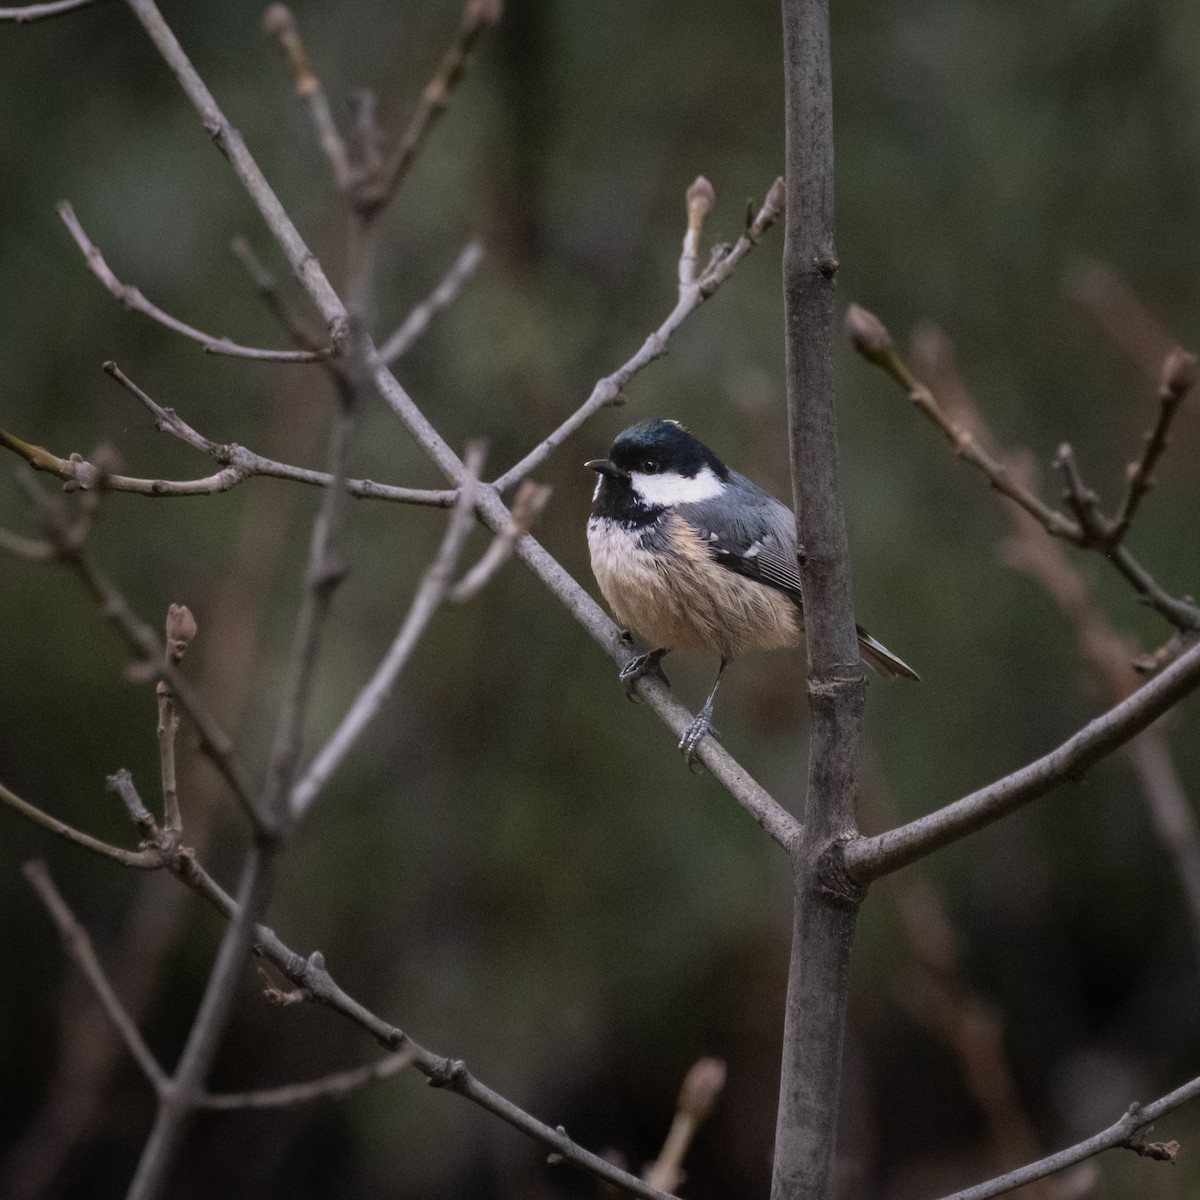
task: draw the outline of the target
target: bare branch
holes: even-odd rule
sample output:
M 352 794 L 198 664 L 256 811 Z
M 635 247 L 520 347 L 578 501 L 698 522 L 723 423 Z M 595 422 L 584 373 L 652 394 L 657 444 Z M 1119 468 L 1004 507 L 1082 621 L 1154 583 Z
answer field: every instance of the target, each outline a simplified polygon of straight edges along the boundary
M 979 1185 L 946 1196 L 942 1200 L 989 1200 L 1090 1158 L 1108 1149 L 1119 1148 L 1129 1149 L 1142 1156 L 1161 1161 L 1173 1161 L 1178 1149 L 1177 1143 L 1148 1143 L 1145 1138 L 1150 1126 L 1157 1120 L 1200 1095 L 1200 1077 L 1147 1105 L 1133 1104 L 1117 1122 L 1092 1137 L 1038 1161 Z
M 339 190 L 346 191 L 351 181 L 351 169 L 345 143 L 332 116 L 326 95 L 319 79 L 312 70 L 293 14 L 286 4 L 274 3 L 265 11 L 263 21 L 264 33 L 278 41 L 283 50 L 294 79 L 296 93 L 306 101 L 319 143 L 330 165 Z
M 464 76 L 473 51 L 482 35 L 499 21 L 502 8 L 501 0 L 466 0 L 458 31 L 431 79 L 424 89 L 417 108 L 382 170 L 361 181 L 358 187 L 357 203 L 367 210 L 378 211 L 387 205 L 403 183 L 430 131 L 447 109 L 452 95 Z
M 204 124 L 224 153 L 292 266 L 298 280 L 329 325 L 333 343 L 340 346 L 348 327 L 348 313 L 238 134 L 227 121 L 157 9 L 154 0 L 126 0 L 148 32 Z M 619 636 L 619 631 L 592 599 L 530 535 L 517 542 L 517 553 L 620 666 L 633 656 Z M 696 756 L 780 845 L 789 846 L 800 825 L 714 739 L 707 739 Z M 433 463 L 455 484 L 463 478 L 464 466 L 377 354 L 367 352 L 366 369 L 374 385 Z M 713 264 L 698 283 L 709 280 L 709 295 L 779 215 L 783 201 L 781 181 L 776 183 L 747 231 L 730 252 Z M 693 717 L 657 680 L 647 677 L 637 683 L 639 692 L 679 737 L 690 725 Z M 479 513 L 494 533 L 505 529 L 511 516 L 493 487 L 481 487 L 477 503 Z
M 58 212 L 83 254 L 90 269 L 112 295 L 128 308 L 142 313 L 167 328 L 200 343 L 206 352 L 262 361 L 302 363 L 320 361 L 330 356 L 331 350 L 305 351 L 265 349 L 242 346 L 226 338 L 209 335 L 179 320 L 153 304 L 135 287 L 122 283 L 111 270 L 99 250 L 90 240 L 78 220 L 70 203 L 62 200 L 58 206 Z
M 1146 434 L 1142 454 L 1128 467 L 1128 490 L 1112 532 L 1110 544 L 1114 546 L 1123 539 L 1143 498 L 1153 486 L 1153 471 L 1167 444 L 1168 431 L 1180 404 L 1195 387 L 1197 376 L 1197 360 L 1194 354 L 1175 346 L 1164 361 L 1158 389 L 1159 409 L 1158 417 L 1152 429 Z
M 353 999 L 333 980 L 319 951 L 304 957 L 289 949 L 270 928 L 258 924 L 253 934 L 258 952 L 278 967 L 310 1000 L 332 1009 L 363 1029 L 390 1051 L 410 1051 L 413 1065 L 434 1086 L 447 1088 L 497 1116 L 546 1147 L 551 1152 L 630 1193 L 648 1200 L 668 1200 L 666 1195 L 575 1143 L 562 1128 L 547 1125 L 477 1080 L 461 1061 L 433 1053 Z M 170 865 L 173 872 L 188 886 L 228 919 L 237 911 L 237 904 L 190 855 L 180 854 Z
M 339 1099 L 372 1082 L 388 1079 L 413 1064 L 412 1048 L 406 1047 L 363 1067 L 333 1073 L 320 1079 L 273 1088 L 236 1093 L 202 1093 L 197 1100 L 197 1108 L 221 1111 L 289 1107 L 323 1098 Z
M 115 992 L 95 954 L 89 935 L 74 915 L 56 887 L 45 862 L 39 859 L 26 862 L 21 870 L 35 890 L 56 926 L 66 952 L 87 980 L 108 1017 L 134 1059 L 157 1093 L 161 1094 L 170 1082 Z
M 0 428 L 0 444 L 20 456 L 35 469 L 63 479 L 66 490 L 92 491 L 102 486 L 107 491 L 125 492 L 155 498 L 180 498 L 221 494 L 256 476 L 285 479 L 311 486 L 328 487 L 333 478 L 327 473 L 268 459 L 235 443 L 214 443 L 189 426 L 173 409 L 160 407 L 112 363 L 104 364 L 107 372 L 135 395 L 155 414 L 156 426 L 225 465 L 212 475 L 190 480 L 170 480 L 113 474 L 75 453 L 63 459 Z M 458 490 L 405 488 L 364 479 L 345 479 L 342 486 L 352 497 L 444 508 L 454 505 Z M 0 547 L 21 553 L 23 541 L 15 539 L 10 546 L 0 542 Z M 39 558 L 54 557 L 53 548 L 26 556 Z
M 941 406 L 929 388 L 914 376 L 897 351 L 885 326 L 875 315 L 853 303 L 846 312 L 847 331 L 856 350 L 870 362 L 879 367 L 908 393 L 909 399 L 945 436 L 959 456 L 982 472 L 994 488 L 1029 512 L 1051 533 L 1080 545 L 1085 544 L 1084 534 L 1079 525 L 1064 514 L 1049 507 L 1028 489 L 1012 478 L 1006 467 L 981 447 L 973 434 L 953 421 Z
M 53 2 L 34 4 L 13 8 L 0 8 L 0 21 L 10 21 L 21 23 L 57 16 L 96 2 L 96 0 L 53 0 Z
M 657 1157 L 644 1171 L 644 1179 L 651 1186 L 666 1191 L 674 1191 L 684 1180 L 682 1163 L 700 1125 L 709 1117 L 724 1086 L 726 1071 L 725 1062 L 715 1058 L 702 1058 L 695 1063 L 685 1077 L 678 1097 L 675 1115 L 662 1149 Z
M 494 482 L 493 486 L 502 494 L 536 468 L 573 433 L 604 406 L 620 404 L 622 389 L 639 371 L 666 353 L 670 337 L 684 320 L 717 290 L 781 214 L 784 201 L 782 180 L 777 180 L 746 230 L 733 246 L 720 248 L 699 278 L 689 285 L 681 285 L 678 302 L 657 330 L 648 337 L 634 356 L 616 371 L 597 382 L 587 400 L 536 447 Z
M 517 540 L 529 533 L 552 493 L 553 488 L 524 480 L 513 501 L 510 522 L 503 532 L 496 534 L 485 553 L 471 569 L 450 591 L 447 598 L 451 603 L 462 604 L 475 597 L 512 555 Z
M 210 757 L 255 828 L 260 828 L 262 823 L 252 789 L 235 757 L 231 739 L 219 726 L 188 682 L 173 665 L 165 661 L 163 646 L 151 628 L 137 618 L 123 596 L 99 570 L 82 548 L 63 551 L 60 547 L 60 556 L 81 580 L 93 596 L 102 615 L 149 664 L 161 664 L 161 678 L 169 684 L 174 695 L 198 733 L 201 747 Z
M 385 340 L 378 352 L 384 362 L 390 364 L 404 356 L 426 331 L 435 316 L 452 302 L 477 269 L 486 254 L 481 241 L 473 239 L 464 246 L 451 268 L 430 295 L 413 309 L 398 328 Z
M 301 318 L 296 314 L 280 292 L 278 283 L 274 276 L 256 255 L 246 239 L 239 236 L 231 240 L 230 249 L 246 271 L 263 303 L 298 346 L 314 352 L 320 349 L 317 340 L 310 332 Z
M 183 825 L 178 800 L 175 764 L 175 740 L 178 724 L 174 693 L 166 680 L 159 680 L 156 686 L 158 709 L 157 737 L 159 742 L 164 821 L 166 830 L 177 837 L 182 833 Z M 173 604 L 169 608 L 165 629 L 166 661 L 169 666 L 178 666 L 197 630 L 195 619 L 187 607 Z
M 400 629 L 376 671 L 350 707 L 337 729 L 314 759 L 304 776 L 291 791 L 290 807 L 295 819 L 302 817 L 364 730 L 386 701 L 395 682 L 428 624 L 446 597 L 461 549 L 472 524 L 474 500 L 484 452 L 483 443 L 474 443 L 468 447 L 465 459 L 467 474 L 459 488 L 459 499 L 454 509 L 439 551 L 423 578 Z
M 887 330 L 878 317 L 856 305 L 851 305 L 846 316 L 847 331 L 856 350 L 901 386 L 913 402 L 946 437 L 960 457 L 980 470 L 1000 493 L 1015 502 L 1039 522 L 1047 532 L 1081 547 L 1100 549 L 1140 595 L 1177 628 L 1186 631 L 1200 628 L 1200 606 L 1176 599 L 1166 592 L 1123 546 L 1110 544 L 1115 524 L 1101 512 L 1097 496 L 1084 487 L 1074 466 L 1068 446 L 1059 453 L 1059 465 L 1066 471 L 1068 480 L 1067 498 L 1077 519 L 1047 506 L 1030 488 L 1014 478 L 1007 465 L 985 450 L 971 431 L 954 421 L 937 400 L 930 388 L 915 377 L 898 353 Z
M 163 866 L 162 858 L 155 850 L 149 849 L 134 852 L 110 845 L 61 821 L 21 798 L 0 783 L 0 801 L 33 822 L 70 841 L 98 855 L 114 860 L 127 867 L 149 870 L 157 870 Z
M 1200 640 L 1195 643 L 1173 663 L 1122 702 L 1094 720 L 1053 751 L 992 784 L 919 819 L 878 836 L 851 841 L 844 847 L 844 864 L 849 876 L 861 885 L 904 866 L 995 821 L 1067 781 L 1078 779 L 1085 770 L 1131 739 L 1200 684 Z

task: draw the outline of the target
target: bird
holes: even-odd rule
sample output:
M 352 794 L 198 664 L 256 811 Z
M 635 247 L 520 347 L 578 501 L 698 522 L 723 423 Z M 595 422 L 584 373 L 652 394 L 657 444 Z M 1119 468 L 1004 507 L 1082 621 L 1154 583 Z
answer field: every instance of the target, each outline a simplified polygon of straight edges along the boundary
M 633 658 L 619 673 L 631 700 L 636 680 L 651 674 L 668 683 L 660 662 L 672 650 L 717 654 L 721 663 L 712 690 L 678 746 L 691 766 L 700 742 L 712 732 L 713 701 L 728 663 L 748 649 L 774 650 L 799 646 L 804 628 L 794 512 L 723 461 L 678 421 L 656 418 L 634 424 L 616 437 L 606 458 L 591 459 L 583 465 L 598 474 L 587 530 L 591 566 L 599 587 L 617 622 L 645 638 L 653 648 Z M 861 658 L 882 677 L 919 679 L 914 670 L 859 626 L 858 637 Z

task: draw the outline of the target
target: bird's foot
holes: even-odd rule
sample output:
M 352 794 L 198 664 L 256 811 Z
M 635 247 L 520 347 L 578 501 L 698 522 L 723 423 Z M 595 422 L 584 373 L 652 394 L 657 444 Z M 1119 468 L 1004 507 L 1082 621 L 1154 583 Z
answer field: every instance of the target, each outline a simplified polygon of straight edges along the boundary
M 638 655 L 619 671 L 619 677 L 624 685 L 627 698 L 633 702 L 637 699 L 634 689 L 636 682 L 648 674 L 657 678 L 669 688 L 670 684 L 661 666 L 661 660 L 668 651 L 663 647 L 644 654 Z
M 680 740 L 678 748 L 684 754 L 689 770 L 694 770 L 697 762 L 697 750 L 704 738 L 710 736 L 719 741 L 721 735 L 711 726 L 711 707 L 706 704 Z

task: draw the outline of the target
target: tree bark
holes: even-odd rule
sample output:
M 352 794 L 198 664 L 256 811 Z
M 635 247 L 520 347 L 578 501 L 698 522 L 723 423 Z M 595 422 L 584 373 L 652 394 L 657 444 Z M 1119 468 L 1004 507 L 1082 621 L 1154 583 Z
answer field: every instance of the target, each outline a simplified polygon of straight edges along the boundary
M 850 954 L 861 891 L 837 869 L 836 847 L 856 832 L 855 799 L 865 682 L 860 664 L 849 577 L 848 547 L 840 492 L 833 379 L 834 274 L 832 104 L 827 0 L 783 0 L 786 107 L 786 209 L 783 271 L 787 338 L 787 386 L 791 459 L 808 651 L 808 688 L 811 730 L 803 831 L 792 849 L 795 911 L 785 1024 L 771 1200 L 825 1200 L 831 1189 Z

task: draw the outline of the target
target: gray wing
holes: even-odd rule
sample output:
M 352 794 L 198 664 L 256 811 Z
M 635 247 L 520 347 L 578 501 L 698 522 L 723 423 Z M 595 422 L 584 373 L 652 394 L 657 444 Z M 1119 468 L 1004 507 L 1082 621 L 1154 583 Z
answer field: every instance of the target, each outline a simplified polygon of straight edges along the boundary
M 801 599 L 793 512 L 741 474 L 731 471 L 728 485 L 721 497 L 711 500 L 679 505 L 676 510 L 708 543 L 717 562 L 730 570 L 788 594 L 799 606 Z

